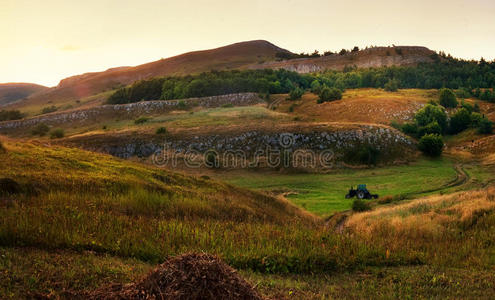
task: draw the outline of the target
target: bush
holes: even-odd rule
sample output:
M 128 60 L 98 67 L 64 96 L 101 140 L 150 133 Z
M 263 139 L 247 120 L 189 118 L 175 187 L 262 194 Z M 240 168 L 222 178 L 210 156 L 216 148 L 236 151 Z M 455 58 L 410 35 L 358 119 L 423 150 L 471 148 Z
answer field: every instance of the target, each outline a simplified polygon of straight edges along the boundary
M 399 82 L 398 81 L 394 79 L 390 79 L 384 86 L 384 89 L 387 91 L 396 92 L 398 89 Z
M 379 159 L 380 155 L 380 151 L 371 145 L 366 144 L 364 145 L 360 145 L 346 152 L 344 156 L 344 160 L 348 163 L 356 163 L 368 165 L 376 165 Z
M 49 132 L 50 129 L 49 126 L 43 123 L 40 123 L 34 127 L 31 131 L 31 134 L 34 135 L 44 136 L 45 135 Z
M 352 206 L 352 210 L 356 212 L 362 212 L 371 210 L 371 208 L 369 204 L 364 201 L 360 199 L 355 199 L 353 202 Z
M 0 153 L 6 152 L 6 150 L 1 140 L 0 142 Z
M 231 108 L 235 106 L 231 103 L 226 103 L 221 106 L 223 108 Z
M 432 122 L 436 121 L 442 129 L 442 132 L 445 132 L 447 128 L 447 115 L 444 110 L 440 106 L 436 106 L 428 104 L 417 112 L 414 118 L 416 123 L 419 127 L 426 126 Z
M 442 133 L 442 129 L 438 123 L 437 121 L 434 121 L 429 124 L 425 126 L 419 128 L 417 132 L 417 136 L 420 137 L 421 137 L 427 134 L 436 134 L 441 135 Z
M 459 98 L 466 99 L 464 98 L 469 98 L 471 97 L 471 93 L 469 89 L 465 88 L 461 88 L 457 90 L 456 91 L 456 96 Z
M 301 88 L 297 87 L 293 89 L 292 89 L 289 94 L 289 100 L 293 100 L 300 99 L 304 93 L 304 92 Z
M 177 105 L 177 108 L 180 109 L 184 110 L 188 108 L 187 103 L 186 105 L 185 101 L 180 100 Z
M 418 145 L 419 150 L 423 152 L 425 154 L 433 157 L 440 156 L 443 150 L 444 145 L 443 140 L 441 136 L 437 134 L 427 134 L 422 137 L 421 138 Z
M 167 133 L 167 129 L 164 127 L 160 127 L 156 130 L 156 134 L 165 134 Z
M 318 80 L 314 80 L 313 82 L 312 80 L 311 87 L 311 92 L 315 94 L 319 94 L 321 91 L 322 87 L 319 81 Z
M 53 106 L 45 107 L 43 108 L 41 112 L 41 114 L 45 114 L 50 113 L 57 111 L 58 108 L 56 106 L 52 105 Z
M 448 89 L 444 88 L 440 90 L 439 99 L 439 103 L 443 106 L 447 108 L 453 108 L 457 107 L 458 103 L 458 102 L 454 93 L 451 89 Z
M 450 133 L 455 134 L 460 132 L 466 129 L 470 126 L 471 122 L 471 116 L 470 112 L 466 109 L 465 108 L 461 108 L 451 117 L 450 124 Z
M 0 112 L 0 121 L 5 121 L 22 119 L 25 116 L 18 110 L 3 110 L 1 111 Z
M 147 122 L 148 122 L 149 118 L 145 117 L 140 117 L 138 118 L 133 122 L 137 125 L 142 124 L 143 124 Z
M 482 134 L 489 134 L 493 133 L 493 122 L 489 120 L 486 118 L 482 118 L 479 124 L 478 132 Z
M 416 124 L 417 123 L 406 123 L 401 126 L 401 131 L 407 135 L 416 136 L 418 132 L 418 128 Z
M 50 138 L 52 139 L 63 138 L 65 134 L 63 129 L 61 128 L 55 128 L 57 129 L 53 129 L 50 134 Z
M 342 99 L 342 93 L 339 89 L 335 88 L 329 88 L 325 86 L 325 87 L 322 88 L 319 95 L 320 98 L 318 99 L 317 103 L 321 103 L 331 101 L 338 100 Z
M 480 107 L 478 103 L 476 102 L 474 105 L 473 110 L 474 112 L 478 112 L 479 114 L 480 110 Z
M 461 107 L 469 111 L 469 113 L 472 113 L 474 110 L 473 104 L 472 106 L 471 104 L 464 101 L 461 102 Z

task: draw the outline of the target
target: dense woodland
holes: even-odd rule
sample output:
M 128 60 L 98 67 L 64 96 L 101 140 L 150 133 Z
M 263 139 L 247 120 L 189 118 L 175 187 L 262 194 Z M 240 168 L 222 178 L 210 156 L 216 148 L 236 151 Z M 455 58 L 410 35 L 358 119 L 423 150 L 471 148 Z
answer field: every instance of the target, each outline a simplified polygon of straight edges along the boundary
M 178 77 L 156 78 L 140 81 L 118 90 L 108 98 L 108 103 L 113 104 L 131 103 L 144 100 L 171 99 L 179 99 L 245 92 L 272 93 L 288 93 L 297 88 L 305 90 L 317 85 L 341 89 L 371 87 L 392 90 L 399 88 L 410 88 L 433 89 L 445 88 L 457 89 L 460 97 L 468 97 L 473 96 L 486 101 L 495 101 L 495 94 L 492 90 L 495 85 L 495 62 L 475 61 L 466 61 L 444 56 L 435 56 L 437 62 L 407 67 L 390 67 L 363 69 L 348 67 L 341 71 L 327 71 L 316 74 L 301 74 L 284 70 L 256 70 L 214 71 L 190 76 Z

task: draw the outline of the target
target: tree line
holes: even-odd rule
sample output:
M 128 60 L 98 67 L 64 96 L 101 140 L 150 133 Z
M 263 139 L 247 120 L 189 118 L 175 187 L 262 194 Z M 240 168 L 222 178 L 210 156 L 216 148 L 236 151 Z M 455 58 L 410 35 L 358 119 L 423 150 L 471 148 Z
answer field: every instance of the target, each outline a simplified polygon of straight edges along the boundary
M 210 96 L 244 92 L 252 92 L 276 94 L 281 93 L 289 93 L 296 89 L 308 90 L 317 83 L 323 87 L 333 88 L 341 90 L 356 88 L 383 88 L 392 91 L 403 88 L 437 89 L 444 88 L 455 89 L 460 98 L 475 97 L 482 100 L 495 102 L 495 94 L 492 90 L 495 86 L 495 62 L 458 60 L 448 56 L 442 56 L 435 54 L 433 63 L 422 63 L 416 66 L 405 66 L 359 69 L 349 66 L 342 71 L 327 71 L 311 74 L 304 74 L 283 70 L 251 70 L 215 71 L 194 75 L 178 77 L 154 78 L 137 82 L 130 86 L 119 89 L 109 97 L 108 102 L 112 104 L 130 103 L 144 100 L 175 99 Z

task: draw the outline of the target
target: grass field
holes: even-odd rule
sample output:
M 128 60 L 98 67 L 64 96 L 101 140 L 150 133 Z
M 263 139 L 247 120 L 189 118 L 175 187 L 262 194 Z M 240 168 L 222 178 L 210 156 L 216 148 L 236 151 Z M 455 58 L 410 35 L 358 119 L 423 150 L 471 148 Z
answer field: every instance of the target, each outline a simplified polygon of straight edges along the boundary
M 299 206 L 321 216 L 327 216 L 337 211 L 349 209 L 352 204 L 352 200 L 345 199 L 345 195 L 350 187 L 361 183 L 366 184 L 372 193 L 377 193 L 381 196 L 417 196 L 424 192 L 435 189 L 446 191 L 443 186 L 455 180 L 457 176 L 454 166 L 454 161 L 447 158 L 440 159 L 422 159 L 416 162 L 406 165 L 367 169 L 346 169 L 327 174 L 293 174 L 241 172 L 234 171 L 218 174 L 219 178 L 232 184 L 257 190 L 279 193 L 288 193 L 287 198 Z M 472 183 L 480 185 L 494 175 L 483 167 L 471 166 L 466 171 L 477 180 Z M 458 190 L 454 187 L 449 190 Z

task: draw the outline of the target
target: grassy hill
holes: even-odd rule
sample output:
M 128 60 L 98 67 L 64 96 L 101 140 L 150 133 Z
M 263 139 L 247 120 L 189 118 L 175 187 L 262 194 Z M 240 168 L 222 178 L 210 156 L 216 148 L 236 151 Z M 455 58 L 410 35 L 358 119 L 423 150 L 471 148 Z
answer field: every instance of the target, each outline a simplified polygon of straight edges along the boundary
M 33 94 L 44 91 L 48 89 L 47 87 L 35 84 L 27 83 L 4 83 L 0 85 L 0 106 L 8 104 L 27 97 Z
M 348 234 L 337 233 L 332 226 L 282 200 L 225 184 L 206 178 L 192 177 L 81 150 L 3 139 L 4 149 L 0 154 L 1 171 L 0 226 L 0 294 L 2 298 L 33 297 L 40 294 L 58 296 L 70 291 L 84 291 L 114 282 L 126 283 L 150 270 L 152 265 L 174 255 L 189 252 L 206 252 L 219 255 L 230 265 L 243 270 L 243 274 L 258 285 L 265 294 L 284 299 L 291 292 L 303 298 L 320 298 L 325 295 L 346 296 L 343 290 L 330 288 L 333 284 L 331 274 L 343 274 L 338 278 L 344 286 L 355 286 L 355 276 L 381 268 L 384 278 L 401 278 L 418 269 L 432 277 L 427 280 L 420 276 L 409 276 L 416 293 L 426 295 L 432 290 L 439 295 L 463 295 L 467 293 L 492 293 L 482 285 L 457 284 L 450 281 L 461 276 L 453 268 L 462 270 L 462 279 L 468 281 L 482 273 L 484 280 L 493 280 L 493 242 L 493 191 L 489 190 L 441 196 L 405 203 L 378 204 L 373 212 L 351 216 L 346 224 Z M 403 294 L 412 292 L 397 281 L 392 281 L 382 287 L 374 287 L 385 294 L 395 290 Z M 309 273 L 326 273 L 318 279 L 318 289 L 308 285 L 316 278 L 305 278 Z M 364 295 L 374 289 L 372 284 L 356 289 L 355 293 Z M 442 286 L 431 285 L 430 279 L 441 274 Z M 378 283 L 383 279 L 375 273 L 365 282 Z M 416 229 L 410 226 L 419 221 L 422 225 Z M 392 219 L 388 223 L 375 216 Z M 392 229 L 391 224 L 403 224 Z M 294 284 L 302 279 L 306 284 Z

